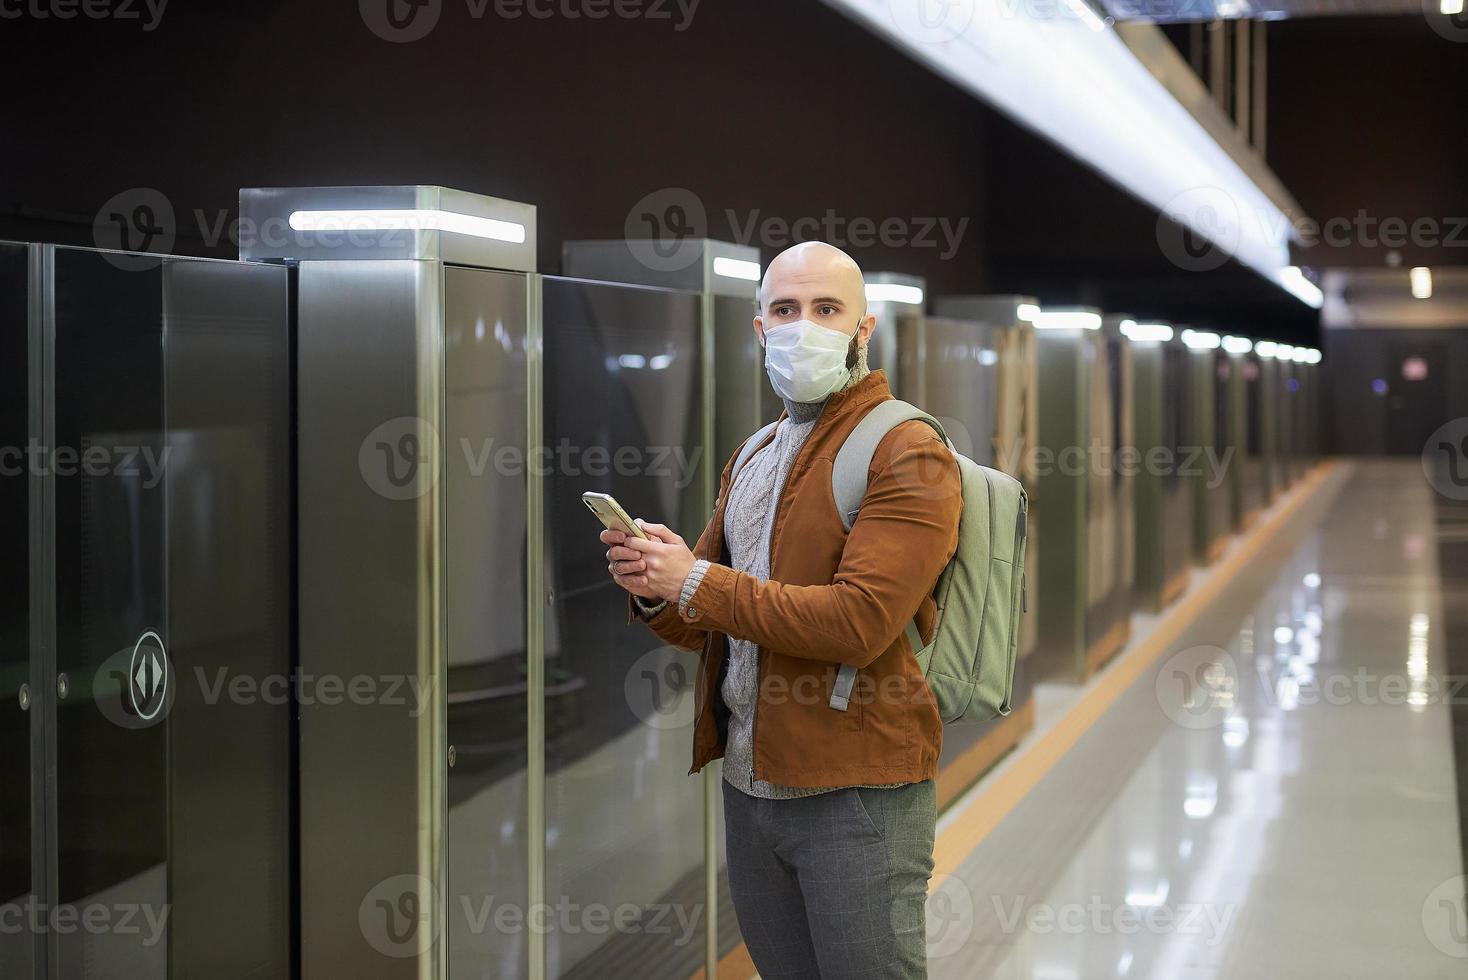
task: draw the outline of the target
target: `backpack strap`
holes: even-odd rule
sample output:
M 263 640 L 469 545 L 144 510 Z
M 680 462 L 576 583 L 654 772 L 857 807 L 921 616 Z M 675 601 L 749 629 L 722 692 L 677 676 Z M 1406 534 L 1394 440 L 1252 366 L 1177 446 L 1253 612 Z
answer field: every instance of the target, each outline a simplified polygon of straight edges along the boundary
M 851 530 L 868 486 L 868 474 L 875 449 L 891 430 L 906 421 L 921 420 L 933 427 L 946 444 L 952 447 L 938 419 L 908 403 L 895 398 L 880 403 L 870 410 L 847 437 L 834 461 L 832 475 L 833 497 L 844 528 L 847 532 Z
M 845 440 L 834 461 L 832 475 L 833 497 L 845 531 L 849 532 L 854 524 L 868 487 L 868 472 L 877 446 L 895 427 L 907 421 L 921 420 L 931 425 L 951 450 L 952 445 L 938 420 L 915 406 L 898 399 L 891 399 L 880 403 L 869 411 Z M 851 664 L 842 664 L 837 673 L 829 703 L 832 710 L 847 711 L 858 668 Z M 924 647 L 915 621 L 909 621 L 905 631 L 915 655 Z
M 730 476 L 729 487 L 732 488 L 739 472 L 752 455 L 764 444 L 766 440 L 778 425 L 778 419 L 763 426 L 747 439 L 737 454 Z

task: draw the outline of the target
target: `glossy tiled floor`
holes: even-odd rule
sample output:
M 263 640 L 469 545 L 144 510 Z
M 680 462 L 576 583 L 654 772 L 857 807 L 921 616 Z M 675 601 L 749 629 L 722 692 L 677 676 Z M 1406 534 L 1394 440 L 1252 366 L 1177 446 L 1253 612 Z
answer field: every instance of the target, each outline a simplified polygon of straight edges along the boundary
M 1135 682 L 939 889 L 929 904 L 931 976 L 1062 980 L 1228 978 L 1419 978 L 1468 976 L 1455 777 L 1441 627 L 1445 600 L 1463 602 L 1439 580 L 1433 496 L 1416 462 L 1359 462 L 1338 468 L 1331 481 L 1167 653 Z

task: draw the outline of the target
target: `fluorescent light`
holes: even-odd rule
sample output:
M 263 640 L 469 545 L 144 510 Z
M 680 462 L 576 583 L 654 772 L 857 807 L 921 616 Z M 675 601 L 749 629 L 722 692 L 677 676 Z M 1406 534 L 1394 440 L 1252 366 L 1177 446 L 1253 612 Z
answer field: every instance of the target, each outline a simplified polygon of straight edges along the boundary
M 1132 321 L 1125 321 L 1121 326 L 1122 333 L 1134 342 L 1148 342 L 1159 343 L 1171 341 L 1174 336 L 1174 329 L 1169 325 L 1161 323 L 1136 323 Z
M 1271 341 L 1260 341 L 1255 344 L 1254 351 L 1260 358 L 1274 358 L 1277 353 L 1279 345 Z
M 1227 353 L 1237 355 L 1250 353 L 1254 348 L 1253 343 L 1247 338 L 1236 336 L 1225 336 L 1222 340 L 1222 347 Z
M 1307 278 L 1299 267 L 1287 266 L 1279 271 L 1276 277 L 1279 284 L 1301 301 L 1314 308 L 1318 309 L 1322 307 L 1324 302 L 1324 294 L 1318 286 Z
M 1290 264 L 1289 243 L 1295 236 L 1295 223 L 1113 30 L 1098 31 L 1086 17 L 1056 16 L 1054 4 L 953 2 L 941 4 L 920 0 L 826 0 L 930 70 L 1055 143 L 1135 197 L 1193 231 L 1272 282 L 1278 282 L 1278 270 Z M 947 15 L 928 12 L 942 7 Z
M 1415 299 L 1426 300 L 1431 298 L 1433 294 L 1433 287 L 1431 271 L 1426 267 L 1415 267 L 1410 270 L 1410 280 L 1412 293 Z M 1461 0 L 1459 2 L 1461 8 Z
M 1440 10 L 1443 15 L 1448 16 L 1456 16 L 1464 13 L 1464 0 L 1441 0 Z
M 1293 354 L 1295 349 L 1292 345 L 1280 344 L 1276 347 L 1274 356 L 1276 360 L 1283 361 L 1288 361 L 1293 359 Z
M 1181 338 L 1184 344 L 1192 349 L 1218 349 L 1222 340 L 1217 333 L 1185 329 L 1182 333 Z
M 290 227 L 297 231 L 323 232 L 384 231 L 408 230 L 419 231 L 440 231 L 519 244 L 526 242 L 526 228 L 522 224 L 479 216 L 429 209 L 399 209 L 393 210 L 364 209 L 354 210 L 294 211 L 289 218 Z
M 726 257 L 714 257 L 713 262 L 713 271 L 715 275 L 741 280 L 759 282 L 761 275 L 761 268 L 758 262 L 742 260 Z
M 1031 321 L 1037 329 L 1081 329 L 1090 330 L 1099 329 L 1102 324 L 1102 317 L 1097 313 L 1081 311 L 1047 311 L 1041 310 L 1035 314 Z
M 1023 321 L 1033 323 L 1035 318 L 1040 314 L 1041 310 L 1039 306 L 1032 304 L 1019 304 L 1016 310 L 1016 314 L 1017 318 Z
M 1322 354 L 1318 349 L 1310 348 L 1307 353 L 1308 355 L 1306 363 L 1313 364 L 1317 364 L 1321 362 L 1322 358 Z
M 1309 354 L 1310 352 L 1308 348 L 1300 347 L 1295 347 L 1292 353 L 1291 359 L 1297 363 L 1308 363 Z
M 923 305 L 925 297 L 924 291 L 921 287 L 892 283 L 870 283 L 865 286 L 866 297 L 869 302 L 893 302 L 914 305 Z

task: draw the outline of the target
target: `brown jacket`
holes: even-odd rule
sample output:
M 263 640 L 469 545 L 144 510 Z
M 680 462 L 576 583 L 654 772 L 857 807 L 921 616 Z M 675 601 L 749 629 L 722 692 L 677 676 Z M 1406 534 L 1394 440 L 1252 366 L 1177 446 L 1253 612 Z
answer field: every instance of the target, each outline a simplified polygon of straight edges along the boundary
M 957 466 L 950 452 L 927 423 L 912 420 L 895 428 L 877 447 L 870 469 L 868 490 L 851 533 L 845 533 L 831 495 L 833 459 L 847 436 L 871 407 L 892 397 L 884 373 L 878 370 L 830 399 L 803 446 L 780 495 L 771 538 L 770 581 L 763 583 L 730 567 L 722 527 L 733 459 L 725 466 L 713 515 L 693 551 L 713 563 L 681 614 L 674 601 L 647 622 L 669 644 L 701 651 L 691 774 L 723 754 L 728 712 L 720 692 L 728 648 L 726 635 L 759 644 L 759 686 L 753 746 L 755 778 L 796 788 L 916 782 L 935 776 L 942 737 L 940 717 L 904 632 L 915 615 L 924 638 L 930 637 L 935 609 L 932 593 L 938 576 L 955 551 L 962 500 Z M 847 663 L 859 668 L 851 703 L 844 713 L 827 704 L 839 665 Z

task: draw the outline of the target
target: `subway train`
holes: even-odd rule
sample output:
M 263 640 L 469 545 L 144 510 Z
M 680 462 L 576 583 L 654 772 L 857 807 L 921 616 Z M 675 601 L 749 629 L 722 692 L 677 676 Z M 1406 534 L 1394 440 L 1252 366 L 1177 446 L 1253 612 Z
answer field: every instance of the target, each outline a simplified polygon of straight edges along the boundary
M 537 271 L 535 207 L 444 187 L 246 188 L 241 217 L 283 233 L 248 244 L 234 262 L 0 242 L 5 445 L 55 447 L 23 480 L 1 480 L 10 548 L 0 710 L 7 784 L 30 790 L 5 796 L 0 902 L 63 910 L 142 908 L 140 931 L 0 931 L 6 977 L 448 977 L 708 977 L 742 945 L 727 888 L 717 771 L 686 776 L 698 659 L 630 623 L 580 494 L 598 490 L 693 540 L 712 509 L 720 470 L 746 436 L 779 413 L 752 327 L 762 256 L 750 247 L 710 240 L 564 242 L 560 275 Z M 895 393 L 940 417 L 958 451 L 1019 478 L 1032 499 L 1022 651 L 1011 715 L 944 734 L 939 805 L 954 801 L 1034 728 L 1038 693 L 1075 687 L 1126 647 L 1133 613 L 1161 611 L 1318 457 L 1322 374 L 1319 352 L 1019 295 L 930 296 L 924 281 L 894 272 L 868 274 L 873 367 L 886 370 Z M 557 928 L 556 914 L 605 907 L 622 929 Z M 545 909 L 549 924 L 515 920 L 514 909 Z

